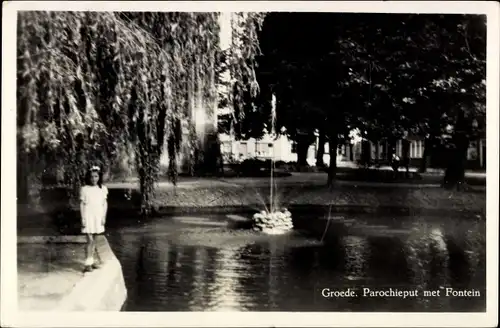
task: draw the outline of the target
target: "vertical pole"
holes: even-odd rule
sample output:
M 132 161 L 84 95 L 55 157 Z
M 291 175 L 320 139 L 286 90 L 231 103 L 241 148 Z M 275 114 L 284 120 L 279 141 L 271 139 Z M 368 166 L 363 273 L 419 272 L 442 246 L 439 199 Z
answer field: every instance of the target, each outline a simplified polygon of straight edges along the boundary
M 273 190 L 274 180 L 273 176 L 274 164 L 274 140 L 275 128 L 276 110 L 275 105 L 276 107 L 276 98 L 274 94 L 273 94 L 272 98 L 272 102 L 271 123 L 271 137 L 273 141 L 273 146 L 271 152 L 271 165 L 270 186 L 270 208 L 271 214 L 274 210 L 273 209 Z
M 270 184 L 270 211 L 272 214 L 273 210 L 273 183 L 274 185 L 273 178 L 273 173 L 274 155 L 274 149 L 271 149 L 271 165 Z M 273 146 L 272 148 L 274 148 Z
M 480 165 L 479 165 L 482 170 L 483 166 L 483 145 L 482 138 L 479 138 L 478 142 L 477 143 L 478 152 L 479 162 Z

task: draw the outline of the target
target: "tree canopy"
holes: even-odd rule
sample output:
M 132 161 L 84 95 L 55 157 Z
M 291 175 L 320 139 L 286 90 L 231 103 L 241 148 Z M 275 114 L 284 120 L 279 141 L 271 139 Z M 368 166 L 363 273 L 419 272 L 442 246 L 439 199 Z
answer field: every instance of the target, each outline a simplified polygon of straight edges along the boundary
M 257 76 L 262 92 L 258 103 L 245 109 L 251 113 L 251 124 L 242 120 L 239 125 L 259 131 L 255 118 L 260 118 L 260 127 L 269 122 L 269 108 L 270 96 L 273 92 L 277 97 L 277 131 L 284 127 L 288 136 L 295 141 L 300 136 L 301 142 L 306 143 L 305 150 L 313 140 L 314 131 L 323 129 L 330 139 L 347 135 L 350 129 L 358 128 L 365 139 L 376 141 L 383 139 L 399 139 L 406 132 L 424 137 L 441 136 L 444 127 L 450 123 L 467 122 L 467 136 L 471 136 L 478 131 L 470 122 L 475 121 L 484 122 L 485 104 L 486 30 L 485 17 L 480 15 L 396 14 L 270 13 L 265 20 L 260 38 L 262 54 L 258 59 Z M 458 118 L 465 116 L 465 121 Z
M 135 168 L 139 176 L 143 205 L 147 210 L 159 176 L 159 161 L 166 141 L 170 160 L 169 177 L 175 183 L 177 176 L 177 164 L 182 138 L 183 122 L 189 128 L 190 151 L 188 161 L 192 166 L 191 172 L 205 165 L 208 149 L 202 142 L 208 134 L 216 132 L 215 118 L 211 127 L 205 123 L 215 115 L 217 96 L 216 79 L 218 60 L 220 54 L 218 13 L 166 13 L 70 12 L 21 12 L 18 21 L 18 143 L 21 151 L 19 156 L 30 175 L 36 179 L 53 166 L 63 170 L 65 183 L 77 190 L 90 163 L 111 167 L 112 163 L 125 161 L 124 167 Z M 234 13 L 236 27 L 241 27 L 235 34 L 236 43 L 229 55 L 229 67 L 234 74 L 238 90 L 254 92 L 256 84 L 253 63 L 257 42 L 253 37 L 262 19 L 260 14 Z

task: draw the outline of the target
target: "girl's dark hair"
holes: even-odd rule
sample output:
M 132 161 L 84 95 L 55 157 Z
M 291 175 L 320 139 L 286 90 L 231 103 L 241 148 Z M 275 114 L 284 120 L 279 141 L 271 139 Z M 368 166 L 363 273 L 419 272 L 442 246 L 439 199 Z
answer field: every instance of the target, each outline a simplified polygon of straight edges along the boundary
M 102 170 L 90 169 L 89 169 L 86 174 L 85 179 L 85 184 L 88 185 L 92 185 L 91 180 L 91 176 L 93 172 L 97 172 L 99 176 L 98 184 L 99 188 L 102 188 L 103 180 L 103 175 Z

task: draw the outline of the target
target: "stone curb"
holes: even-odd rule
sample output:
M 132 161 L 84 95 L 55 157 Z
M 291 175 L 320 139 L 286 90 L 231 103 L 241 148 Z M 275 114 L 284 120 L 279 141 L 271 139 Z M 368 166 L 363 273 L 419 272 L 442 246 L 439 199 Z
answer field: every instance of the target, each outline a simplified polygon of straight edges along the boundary
M 101 268 L 85 275 L 75 286 L 69 295 L 62 300 L 54 311 L 119 311 L 122 307 L 126 300 L 127 294 L 121 266 L 119 262 L 113 253 L 105 237 L 97 239 L 97 245 L 99 254 L 104 263 Z
M 17 236 L 17 244 L 26 244 L 49 243 L 75 243 L 79 244 L 82 243 L 86 243 L 86 237 L 82 235 L 74 236 L 69 236 L 66 235 L 62 236 Z
M 125 303 L 127 296 L 127 292 L 121 265 L 112 250 L 105 236 L 99 236 L 97 239 L 97 246 L 99 254 L 103 263 L 99 269 L 84 275 L 75 285 L 68 295 L 61 299 L 56 307 L 50 310 L 54 312 L 89 311 L 120 311 Z M 18 243 L 85 243 L 85 236 L 26 236 L 18 237 Z

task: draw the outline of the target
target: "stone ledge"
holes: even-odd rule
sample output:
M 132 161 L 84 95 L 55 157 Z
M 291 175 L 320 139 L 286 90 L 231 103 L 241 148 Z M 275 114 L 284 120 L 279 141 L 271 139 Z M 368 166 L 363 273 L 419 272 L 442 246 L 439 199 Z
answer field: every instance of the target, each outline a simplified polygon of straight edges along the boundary
M 27 244 L 50 243 L 75 243 L 79 244 L 82 243 L 86 243 L 86 237 L 83 235 L 70 236 L 68 235 L 61 236 L 17 236 L 17 244 Z M 100 239 L 102 238 L 97 238 Z
M 120 311 L 126 300 L 127 296 L 127 292 L 121 265 L 111 249 L 105 236 L 99 236 L 97 239 L 97 245 L 98 251 L 103 263 L 100 269 L 85 274 L 74 286 L 68 295 L 64 296 L 50 311 L 59 311 L 63 312 L 80 311 Z M 39 236 L 21 237 L 18 237 L 18 243 L 85 243 L 85 236 Z

